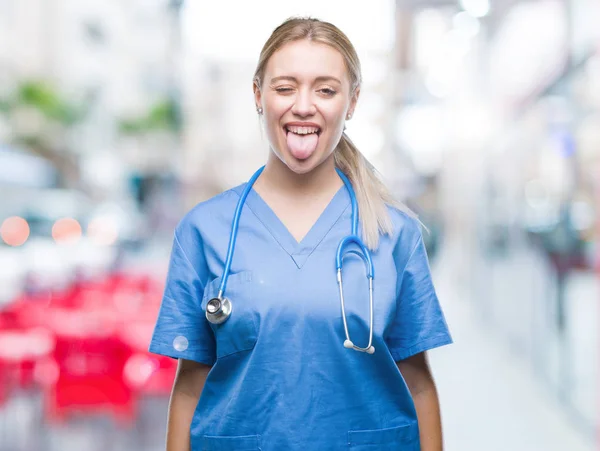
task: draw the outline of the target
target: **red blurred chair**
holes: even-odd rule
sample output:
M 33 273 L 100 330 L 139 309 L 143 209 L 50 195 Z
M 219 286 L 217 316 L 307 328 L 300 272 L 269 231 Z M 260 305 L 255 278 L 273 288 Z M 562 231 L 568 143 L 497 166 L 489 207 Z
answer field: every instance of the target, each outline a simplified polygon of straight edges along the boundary
M 131 355 L 131 348 L 116 336 L 110 321 L 98 321 L 101 316 L 97 316 L 96 312 L 79 312 L 73 311 L 68 313 L 71 317 L 70 323 L 63 323 L 62 331 L 54 327 L 58 333 L 54 358 L 57 369 L 57 377 L 55 382 L 46 389 L 46 414 L 49 420 L 56 422 L 64 421 L 70 413 L 92 413 L 105 412 L 112 415 L 119 424 L 130 424 L 135 420 L 136 405 L 133 391 L 124 379 L 123 374 L 125 365 Z
M 39 374 L 37 365 L 49 357 L 54 350 L 55 342 L 54 338 L 50 332 L 41 328 L 17 329 L 1 328 L 0 333 L 0 378 L 3 386 L 4 396 L 9 396 L 11 390 L 34 388 L 39 382 L 38 378 Z
M 70 414 L 107 412 L 122 424 L 129 424 L 135 420 L 137 395 L 169 395 L 174 378 L 177 360 L 149 354 L 147 349 L 160 304 L 163 287 L 148 275 L 114 273 L 94 280 L 80 280 L 65 289 L 33 295 L 24 295 L 0 311 L 0 403 L 9 396 L 11 388 L 38 386 L 43 388 L 46 418 L 50 421 L 61 422 Z

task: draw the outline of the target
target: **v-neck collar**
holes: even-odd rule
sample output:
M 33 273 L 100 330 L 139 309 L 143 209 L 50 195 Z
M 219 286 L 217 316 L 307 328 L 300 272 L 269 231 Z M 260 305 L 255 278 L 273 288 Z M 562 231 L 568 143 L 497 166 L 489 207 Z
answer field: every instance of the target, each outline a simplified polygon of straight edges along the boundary
M 336 223 L 340 217 L 350 205 L 350 198 L 345 186 L 341 186 L 305 236 L 298 242 L 280 219 L 271 208 L 255 190 L 251 189 L 246 200 L 245 207 L 249 208 L 278 243 L 291 257 L 300 270 L 308 258 Z M 242 193 L 246 185 L 246 182 L 235 189 L 238 195 Z

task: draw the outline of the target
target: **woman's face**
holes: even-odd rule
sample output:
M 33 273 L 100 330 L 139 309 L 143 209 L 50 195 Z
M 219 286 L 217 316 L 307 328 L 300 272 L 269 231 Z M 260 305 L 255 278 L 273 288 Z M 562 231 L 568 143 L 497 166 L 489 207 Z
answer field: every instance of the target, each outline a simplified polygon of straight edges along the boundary
M 268 139 L 272 150 L 283 163 L 296 173 L 307 173 L 325 161 L 333 152 L 341 137 L 347 116 L 352 114 L 358 97 L 358 91 L 351 93 L 350 81 L 342 55 L 335 49 L 327 45 L 306 40 L 301 40 L 287 44 L 272 55 L 267 64 L 261 88 L 254 86 L 256 105 L 263 108 L 264 120 Z

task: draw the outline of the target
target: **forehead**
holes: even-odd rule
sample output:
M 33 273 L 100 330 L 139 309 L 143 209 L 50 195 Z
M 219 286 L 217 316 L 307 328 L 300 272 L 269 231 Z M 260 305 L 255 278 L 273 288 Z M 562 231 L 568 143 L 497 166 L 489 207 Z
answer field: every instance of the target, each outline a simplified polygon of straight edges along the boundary
M 329 76 L 337 78 L 343 81 L 348 81 L 348 76 L 347 71 L 343 57 L 339 51 L 330 46 L 325 44 L 312 42 L 308 40 L 301 40 L 286 44 L 272 55 L 268 62 L 266 67 L 265 78 L 268 80 L 275 77 L 284 76 L 291 76 L 301 79 L 311 80 L 318 77 Z

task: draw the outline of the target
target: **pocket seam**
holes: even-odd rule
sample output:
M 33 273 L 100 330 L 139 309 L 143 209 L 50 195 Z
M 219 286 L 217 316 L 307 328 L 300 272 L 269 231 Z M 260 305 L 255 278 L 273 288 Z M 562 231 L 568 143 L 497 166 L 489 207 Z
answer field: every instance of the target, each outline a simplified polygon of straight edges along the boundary
M 204 312 L 206 308 L 206 304 L 209 299 L 209 294 L 208 294 L 211 290 L 218 291 L 217 288 L 223 276 L 221 275 L 207 282 L 203 291 L 201 307 L 202 311 Z M 253 274 L 251 270 L 246 270 L 235 273 L 230 273 L 228 277 L 228 281 L 239 279 L 239 282 L 251 282 Z
M 347 432 L 348 443 L 348 447 L 370 445 L 378 445 L 387 444 L 389 443 L 375 440 L 376 437 L 366 437 L 362 440 L 357 440 L 356 435 L 368 435 L 384 433 L 388 431 L 395 431 L 406 430 L 409 435 L 406 437 L 394 437 L 393 440 L 397 440 L 399 439 L 403 442 L 407 440 L 414 441 L 414 437 L 409 433 L 417 426 L 417 422 L 413 422 L 393 427 L 376 429 L 360 430 L 351 430 Z M 389 444 L 394 444 L 394 441 L 390 441 Z

